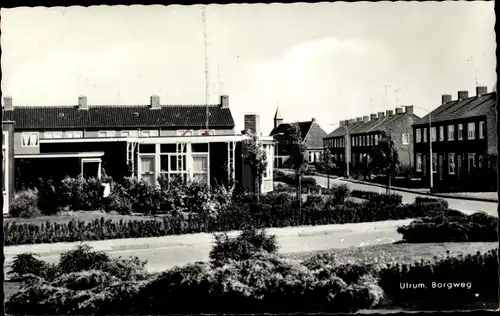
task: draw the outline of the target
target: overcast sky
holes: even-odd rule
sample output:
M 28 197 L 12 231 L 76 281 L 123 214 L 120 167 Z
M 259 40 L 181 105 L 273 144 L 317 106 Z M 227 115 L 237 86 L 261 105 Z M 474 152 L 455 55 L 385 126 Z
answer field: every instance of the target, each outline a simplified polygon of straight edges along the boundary
M 496 78 L 494 2 L 408 2 L 245 5 L 210 5 L 206 7 L 209 95 L 210 103 L 218 103 L 220 94 L 227 94 L 238 131 L 243 128 L 243 115 L 251 111 L 260 114 L 262 131 L 267 134 L 272 128 L 274 114 L 278 102 L 285 121 L 309 120 L 314 116 L 326 132 L 330 132 L 340 120 L 392 109 L 396 106 L 396 89 L 400 89 L 398 105 L 416 105 L 429 109 L 439 106 L 441 94 L 450 93 L 455 100 L 458 90 L 469 90 L 470 95 L 474 94 L 477 68 L 479 83 L 492 91 Z M 204 36 L 201 6 L 98 6 L 92 7 L 1 9 L 2 80 L 1 87 L 4 94 L 12 97 L 15 105 L 75 105 L 79 95 L 87 95 L 89 104 L 147 104 L 151 95 L 158 94 L 162 104 L 205 104 L 205 73 Z M 390 85 L 386 101 L 384 85 Z M 415 110 L 420 116 L 426 112 Z

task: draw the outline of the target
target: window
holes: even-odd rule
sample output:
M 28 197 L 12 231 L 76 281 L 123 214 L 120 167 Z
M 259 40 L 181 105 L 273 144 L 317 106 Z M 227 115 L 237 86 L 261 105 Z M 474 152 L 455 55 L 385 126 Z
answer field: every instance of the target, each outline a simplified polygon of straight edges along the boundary
M 436 153 L 433 153 L 432 156 L 432 171 L 433 173 L 437 173 L 437 166 L 438 158 Z
M 475 160 L 475 153 L 469 153 L 468 156 L 468 171 L 470 174 L 472 170 L 476 167 Z
M 416 170 L 417 172 L 421 172 L 422 170 L 422 155 L 421 153 L 417 153 L 416 158 Z
M 106 132 L 99 132 L 98 135 L 98 137 L 102 138 L 100 137 L 106 137 Z
M 431 141 L 434 142 L 437 140 L 437 134 L 436 136 L 437 132 L 436 127 L 432 127 L 431 130 Z
M 142 138 L 143 137 L 157 137 L 158 135 L 158 131 L 156 130 L 142 130 L 140 134 Z
M 475 123 L 473 122 L 469 123 L 468 124 L 467 133 L 469 141 L 470 140 L 475 139 Z
M 480 139 L 484 139 L 485 135 L 485 123 L 484 121 L 480 121 L 479 124 L 479 137 Z
M 439 129 L 439 141 L 444 141 L 444 126 L 440 126 Z
M 127 131 L 121 131 L 120 136 L 123 137 L 128 137 L 129 136 L 129 132 Z
M 48 139 L 52 139 L 53 137 L 53 133 L 51 132 L 45 132 L 44 134 L 44 138 Z
M 423 131 L 423 142 L 427 142 L 427 128 L 424 128 Z
M 201 155 L 197 154 L 193 156 L 193 181 L 208 183 L 208 155 L 204 154 Z
M 62 132 L 53 132 L 53 138 L 58 138 L 58 139 L 62 138 L 63 134 Z
M 26 132 L 22 133 L 22 147 L 39 147 L 39 133 L 37 132 Z
M 478 168 L 481 168 L 479 169 L 483 168 L 484 165 L 483 160 L 483 155 L 479 155 L 478 158 Z
M 264 172 L 263 178 L 265 179 L 269 179 L 273 177 L 272 165 L 268 163 Z M 271 158 L 272 154 L 272 150 L 271 145 L 265 145 L 263 146 L 266 153 L 266 157 L 269 159 Z M 315 156 L 318 158 L 319 158 L 317 155 Z
M 73 132 L 74 138 L 83 138 L 83 131 L 75 131 Z
M 453 153 L 448 153 L 448 173 L 451 174 L 455 174 L 455 154 Z
M 114 137 L 116 136 L 116 132 L 114 131 L 106 131 L 106 137 Z
M 139 131 L 137 130 L 132 130 L 128 132 L 130 137 L 139 137 Z
M 458 124 L 458 140 L 463 140 L 463 124 Z
M 375 145 L 378 145 L 379 141 L 379 135 L 375 135 Z
M 409 134 L 407 133 L 403 133 L 402 136 L 402 144 L 405 145 L 409 145 Z
M 416 129 L 416 142 L 419 143 L 420 143 L 422 139 L 422 135 L 421 134 L 422 130 L 420 129 Z
M 454 140 L 454 125 L 448 125 L 448 138 L 449 142 L 450 140 Z

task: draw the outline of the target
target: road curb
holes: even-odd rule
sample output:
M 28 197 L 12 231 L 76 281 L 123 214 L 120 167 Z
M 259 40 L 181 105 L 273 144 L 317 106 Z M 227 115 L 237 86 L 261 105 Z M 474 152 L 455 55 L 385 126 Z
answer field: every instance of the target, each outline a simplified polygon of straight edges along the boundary
M 498 203 L 498 200 L 493 199 L 481 198 L 468 197 L 450 196 L 445 195 L 437 193 L 431 193 L 415 191 L 408 189 L 401 188 L 397 187 L 391 187 L 391 190 L 426 196 L 439 197 L 449 199 L 463 200 L 476 201 L 483 202 Z M 373 186 L 378 187 L 385 188 L 387 186 L 376 183 L 372 183 L 363 181 L 347 179 L 343 178 L 338 178 L 339 180 L 347 182 Z

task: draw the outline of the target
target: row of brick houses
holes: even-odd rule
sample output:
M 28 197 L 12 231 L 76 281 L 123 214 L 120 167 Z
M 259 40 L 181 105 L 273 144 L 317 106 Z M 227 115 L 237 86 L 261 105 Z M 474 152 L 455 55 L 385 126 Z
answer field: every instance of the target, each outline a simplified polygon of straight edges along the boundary
M 340 121 L 340 126 L 323 139 L 324 147 L 330 150 L 339 173 L 346 172 L 346 160 L 353 170 L 361 170 L 367 166 L 370 160 L 370 152 L 378 143 L 382 132 L 390 134 L 395 143 L 403 170 L 411 171 L 413 176 L 420 179 L 422 187 L 428 187 L 430 182 L 430 162 L 432 164 L 433 190 L 496 190 L 497 136 L 496 92 L 488 93 L 487 87 L 478 86 L 474 96 L 469 97 L 468 91 L 458 91 L 456 100 L 452 100 L 452 96 L 448 94 L 442 96 L 440 105 L 428 114 L 421 118 L 414 114 L 414 106 L 408 106 L 353 119 Z M 430 140 L 432 148 L 432 157 L 430 153 Z
M 430 175 L 430 163 L 432 163 L 432 173 L 435 190 L 456 190 L 460 189 L 481 190 L 496 190 L 497 127 L 496 106 L 496 92 L 488 93 L 487 87 L 477 87 L 475 96 L 469 96 L 467 91 L 459 91 L 456 100 L 452 100 L 452 95 L 442 95 L 441 105 L 430 113 L 430 130 L 429 126 L 429 115 L 424 116 L 414 124 L 415 174 L 428 182 Z M 429 140 L 432 144 L 432 157 L 430 157 Z
M 4 198 L 11 199 L 13 194 L 12 187 L 32 186 L 41 178 L 61 179 L 66 176 L 74 177 L 81 174 L 87 177 L 101 177 L 102 170 L 114 178 L 130 174 L 151 183 L 156 183 L 159 176 L 163 174 L 169 178 L 180 176 L 186 179 L 203 181 L 211 185 L 226 184 L 231 180 L 247 189 L 251 187 L 249 168 L 242 161 L 245 133 L 236 133 L 228 97 L 223 95 L 218 105 L 161 105 L 158 96 L 151 96 L 149 105 L 88 105 L 86 96 L 78 97 L 78 105 L 50 106 L 14 106 L 11 98 L 5 98 L 2 110 L 3 149 L 13 152 L 11 156 L 5 154 L 4 169 Z M 263 176 L 262 192 L 272 191 L 272 163 Z M 272 137 L 262 136 L 261 140 L 269 158 L 273 161 L 274 143 Z M 245 115 L 245 130 L 253 130 L 259 125 L 258 116 Z
M 413 106 L 405 106 L 383 112 L 374 113 L 370 115 L 341 121 L 340 120 L 339 127 L 329 134 L 323 139 L 324 147 L 330 150 L 337 171 L 341 171 L 346 169 L 346 162 L 348 162 L 353 170 L 362 170 L 366 168 L 371 158 L 370 155 L 373 149 L 378 143 L 383 132 L 391 135 L 395 143 L 402 165 L 411 166 L 413 161 L 412 124 L 420 118 L 415 115 Z

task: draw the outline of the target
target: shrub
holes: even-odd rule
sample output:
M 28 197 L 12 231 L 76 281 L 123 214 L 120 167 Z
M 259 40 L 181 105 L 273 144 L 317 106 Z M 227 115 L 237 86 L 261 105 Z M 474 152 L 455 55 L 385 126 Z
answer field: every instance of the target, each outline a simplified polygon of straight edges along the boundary
M 133 197 L 131 207 L 133 212 L 147 214 L 155 214 L 159 211 L 162 204 L 162 195 L 161 190 L 154 185 L 148 183 L 142 180 L 138 180 L 132 177 L 127 177 L 123 180 L 125 189 L 129 196 Z
M 262 252 L 273 253 L 277 253 L 277 244 L 275 236 L 268 236 L 265 230 L 258 231 L 254 228 L 250 228 L 242 231 L 240 235 L 234 238 L 229 237 L 226 233 L 218 234 L 214 234 L 215 242 L 211 250 L 209 255 L 211 263 L 216 266 L 220 266 L 232 260 L 245 260 L 250 258 L 256 254 Z
M 22 191 L 16 194 L 12 200 L 9 207 L 9 212 L 10 216 L 15 217 L 21 217 L 25 218 L 36 217 L 40 216 L 41 214 L 40 210 L 38 206 L 39 201 L 38 200 L 38 190 L 30 190 Z
M 437 242 L 492 242 L 498 240 L 497 229 L 498 218 L 482 213 L 475 213 L 469 216 L 455 216 L 444 213 L 436 216 L 423 218 L 413 221 L 408 225 L 399 227 L 397 231 L 403 235 L 403 241 L 410 243 Z
M 103 208 L 103 187 L 101 181 L 94 178 L 86 179 L 82 176 L 75 178 L 66 177 L 62 180 L 57 192 L 58 196 L 59 208 L 69 208 L 73 210 L 99 210 Z
M 115 211 L 123 215 L 130 214 L 132 210 L 132 199 L 123 185 L 116 183 L 113 187 L 111 194 L 105 199 L 106 211 L 110 212 L 111 211 Z
M 318 195 L 310 194 L 312 195 L 308 195 L 306 200 L 303 205 L 304 208 L 308 208 L 312 211 L 319 211 L 323 210 L 325 204 L 323 195 Z
M 35 254 L 30 253 L 26 253 L 22 254 L 16 255 L 10 267 L 10 269 L 6 274 L 15 280 L 22 280 L 26 277 L 31 278 L 29 277 L 34 276 L 49 280 L 53 279 L 57 275 L 58 271 L 56 266 L 37 259 Z
M 369 201 L 372 203 L 379 205 L 400 205 L 402 202 L 402 196 L 397 194 L 382 194 L 375 192 L 362 191 L 356 190 L 351 191 L 351 196 L 358 198 L 364 199 Z
M 40 179 L 38 190 L 38 206 L 43 215 L 53 215 L 57 213 L 59 209 L 58 194 L 54 183 L 52 179 L 46 180 Z
M 333 202 L 336 204 L 341 204 L 345 203 L 345 200 L 349 197 L 350 193 L 350 191 L 347 185 L 343 184 L 342 185 L 334 186 L 331 189 L 331 194 L 333 198 Z
M 111 261 L 108 255 L 102 252 L 93 251 L 91 247 L 85 244 L 79 244 L 75 250 L 71 250 L 61 254 L 58 266 L 63 273 L 68 273 L 81 271 L 88 270 L 96 266 L 100 266 Z
M 448 208 L 448 203 L 445 199 L 439 198 L 434 198 L 418 196 L 415 199 L 415 204 L 422 207 L 437 211 L 447 210 Z

